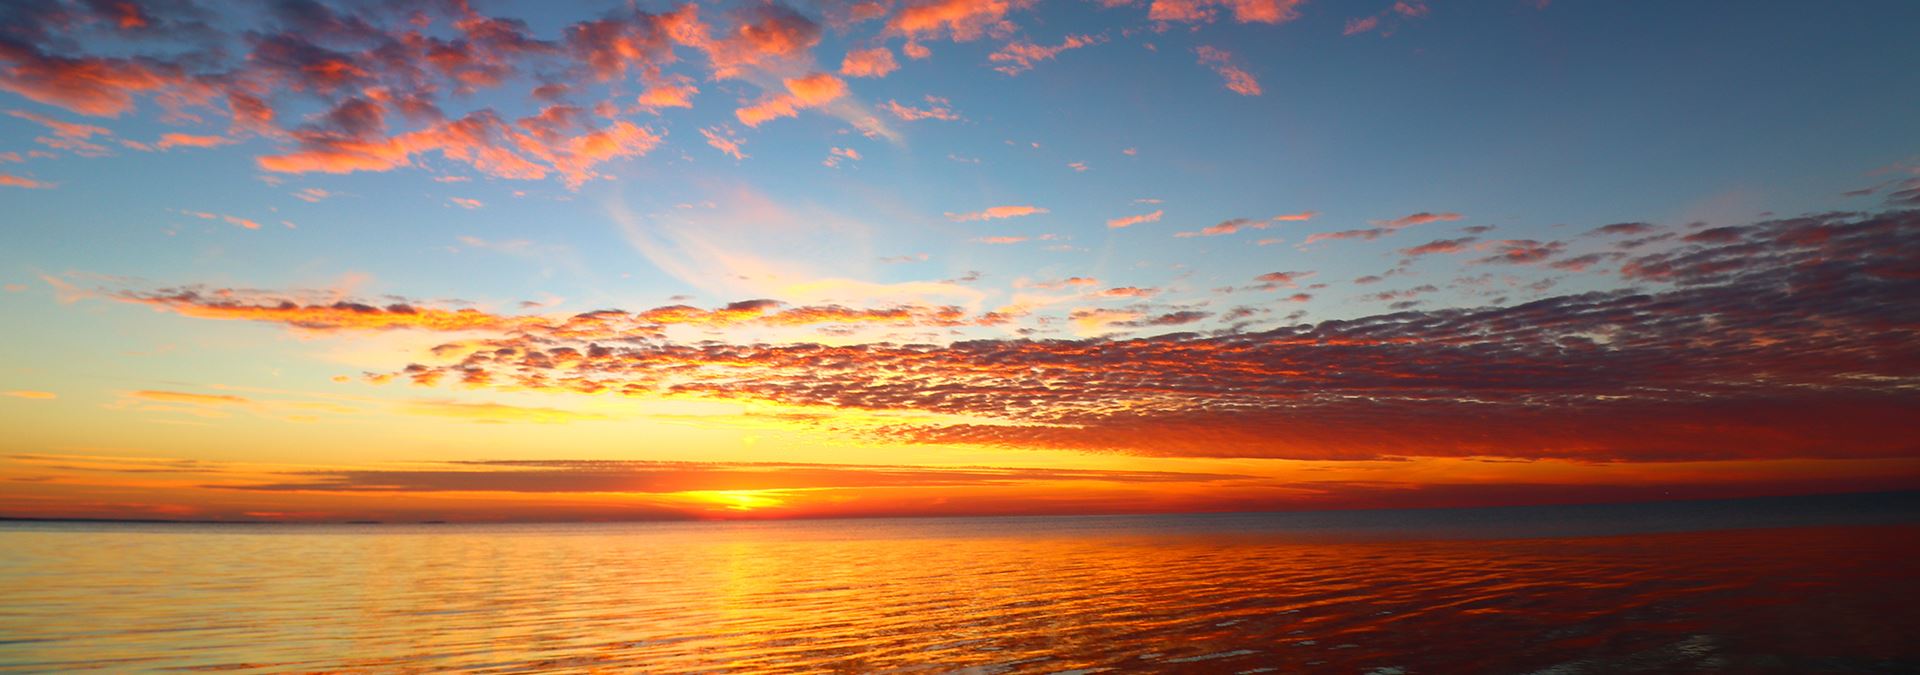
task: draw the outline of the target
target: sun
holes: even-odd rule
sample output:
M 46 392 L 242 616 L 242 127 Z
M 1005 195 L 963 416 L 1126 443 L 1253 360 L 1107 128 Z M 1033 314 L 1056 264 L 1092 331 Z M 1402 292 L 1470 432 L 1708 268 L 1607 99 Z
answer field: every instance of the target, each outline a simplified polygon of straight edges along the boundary
M 684 494 L 696 500 L 723 508 L 730 511 L 744 512 L 782 505 L 786 502 L 777 491 L 767 490 L 721 490 L 719 491 L 691 491 Z

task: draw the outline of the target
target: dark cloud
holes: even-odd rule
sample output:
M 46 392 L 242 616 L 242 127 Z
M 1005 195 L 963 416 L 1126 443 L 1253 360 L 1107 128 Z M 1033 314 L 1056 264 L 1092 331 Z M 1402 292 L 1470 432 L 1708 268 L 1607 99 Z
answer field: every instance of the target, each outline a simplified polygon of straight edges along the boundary
M 1391 455 L 1498 455 L 1606 460 L 1894 456 L 1920 450 L 1902 428 L 1917 404 L 1912 392 L 1889 384 L 1920 376 L 1920 274 L 1914 274 L 1920 216 L 1897 212 L 1875 217 L 1825 216 L 1761 223 L 1736 243 L 1701 242 L 1625 261 L 1628 278 L 1680 284 L 1661 292 L 1610 291 L 1553 297 L 1515 306 L 1414 311 L 1246 333 L 1205 336 L 1182 334 L 1126 340 L 974 340 L 945 345 L 657 344 L 600 348 L 599 355 L 512 340 L 471 349 L 455 364 L 419 368 L 445 375 L 480 369 L 515 387 L 655 395 L 755 399 L 838 408 L 923 411 L 999 419 L 999 424 L 893 427 L 880 434 L 895 440 L 1191 455 L 1351 458 Z

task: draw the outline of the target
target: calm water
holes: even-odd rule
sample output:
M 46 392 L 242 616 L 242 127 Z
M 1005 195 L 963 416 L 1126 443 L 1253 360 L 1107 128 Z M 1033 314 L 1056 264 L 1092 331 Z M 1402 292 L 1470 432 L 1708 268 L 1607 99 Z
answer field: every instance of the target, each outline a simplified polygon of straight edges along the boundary
M 1920 672 L 1920 590 L 1913 573 L 1920 534 L 1913 495 L 1618 507 L 1286 515 L 484 526 L 316 526 L 0 524 L 0 671 L 295 671 L 998 672 L 1090 671 L 1432 673 L 1489 672 Z

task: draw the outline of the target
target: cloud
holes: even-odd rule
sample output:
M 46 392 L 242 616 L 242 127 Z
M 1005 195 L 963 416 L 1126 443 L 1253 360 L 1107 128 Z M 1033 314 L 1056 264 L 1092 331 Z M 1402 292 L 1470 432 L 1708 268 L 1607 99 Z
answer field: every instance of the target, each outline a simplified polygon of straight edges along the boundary
M 892 51 L 883 45 L 875 48 L 848 51 L 844 58 L 839 71 L 843 75 L 850 77 L 874 78 L 883 77 L 899 68 Z
M 989 486 L 1047 482 L 1099 482 L 1129 484 L 1202 483 L 1252 479 L 1243 475 L 1215 473 L 984 467 L 937 467 L 841 464 L 617 461 L 607 460 L 500 460 L 445 463 L 425 469 L 341 469 L 279 473 L 272 482 L 216 485 L 220 489 L 254 491 L 351 492 L 670 493 L 714 491 L 815 490 L 825 489 Z
M 960 213 L 948 212 L 944 215 L 950 220 L 956 222 L 965 222 L 1012 218 L 1031 215 L 1048 213 L 1048 209 L 1025 205 L 1014 205 L 1012 206 L 995 206 L 980 211 Z
M 1079 286 L 1091 286 L 1098 285 L 1099 281 L 1093 278 L 1076 276 L 1057 280 L 1049 280 L 1032 282 L 1016 283 L 1016 287 L 1025 287 L 1046 290 L 1056 290 L 1064 288 Z
M 158 390 L 141 390 L 129 393 L 132 398 L 158 402 L 210 406 L 240 405 L 249 403 L 247 398 L 231 395 L 222 395 L 204 394 Z
M 1643 234 L 1653 231 L 1658 228 L 1650 224 L 1642 222 L 1628 222 L 1605 225 L 1594 229 L 1587 233 L 1592 236 L 1627 236 Z
M 972 41 L 986 35 L 1003 35 L 1012 31 L 1013 26 L 1005 17 L 1012 8 L 1026 4 L 1020 0 L 920 0 L 903 5 L 887 22 L 889 31 L 908 38 L 910 55 L 919 40 L 946 37 L 958 42 Z
M 73 58 L 49 55 L 34 47 L 9 40 L 0 43 L 0 88 L 38 102 L 61 107 L 80 114 L 105 117 L 116 117 L 134 108 L 134 94 L 154 91 L 178 83 L 183 77 L 178 68 L 154 61 L 139 59 L 82 57 Z
M 1031 69 L 1037 62 L 1051 60 L 1062 52 L 1098 44 L 1104 41 L 1103 36 L 1077 35 L 1067 35 L 1059 45 L 1045 46 L 1026 41 L 1018 41 L 1010 42 L 988 56 L 989 62 L 996 64 L 993 69 L 1007 75 L 1017 75 Z
M 154 291 L 116 291 L 104 293 L 109 299 L 152 307 L 195 318 L 273 323 L 301 330 L 325 333 L 364 331 L 412 330 L 438 332 L 508 333 L 545 339 L 618 341 L 663 338 L 670 327 L 786 326 L 874 324 L 927 327 L 971 326 L 981 320 L 959 307 L 905 304 L 873 308 L 851 308 L 839 305 L 793 305 L 773 299 L 742 300 L 709 310 L 687 305 L 667 305 L 641 311 L 600 310 L 564 316 L 502 314 L 470 308 L 446 309 L 408 301 L 392 302 L 384 306 L 338 298 L 339 293 L 322 291 L 268 295 L 230 289 L 179 288 Z M 464 236 L 461 241 L 475 247 L 504 247 Z
M 1350 239 L 1358 239 L 1372 241 L 1395 231 L 1388 228 L 1367 228 L 1309 234 L 1307 238 L 1303 241 L 1302 245 L 1310 245 L 1320 241 Z
M 180 133 L 166 133 L 152 146 L 156 149 L 163 151 L 175 148 L 209 148 L 232 144 L 238 141 L 222 136 L 210 135 L 196 135 Z
M 1535 240 L 1501 240 L 1479 244 L 1481 250 L 1493 250 L 1495 254 L 1473 261 L 1479 263 L 1530 264 L 1544 261 L 1563 250 L 1566 245 L 1562 242 L 1542 242 Z
M 50 400 L 58 398 L 58 395 L 52 392 L 29 390 L 9 390 L 11 391 L 0 392 L 0 395 L 16 398 L 34 400 Z
M 412 156 L 433 151 L 467 164 L 487 175 L 507 179 L 537 180 L 557 172 L 571 188 L 599 176 L 593 167 L 611 159 L 644 155 L 658 145 L 662 138 L 652 130 L 619 120 L 604 128 L 567 136 L 551 126 L 539 131 L 522 131 L 508 125 L 490 110 L 481 110 L 461 119 L 390 137 L 364 137 L 335 131 L 317 130 L 294 133 L 302 149 L 289 153 L 256 158 L 261 169 L 277 173 L 349 173 L 363 171 L 385 171 L 412 165 Z
M 261 225 L 253 220 L 237 216 L 195 211 L 179 211 L 183 214 L 205 220 L 220 220 L 239 227 L 250 230 L 259 230 Z
M 1253 279 L 1260 284 L 1259 289 L 1264 290 L 1276 290 L 1280 288 L 1296 288 L 1299 281 L 1316 274 L 1312 271 L 1287 271 L 1265 273 L 1257 276 Z
M 905 423 L 857 432 L 890 441 L 1121 452 L 1151 455 L 1364 459 L 1392 456 L 1493 456 L 1625 461 L 1909 456 L 1920 449 L 1902 430 L 1915 402 L 1909 389 L 1888 385 L 1920 374 L 1920 343 L 1907 326 L 1920 325 L 1920 280 L 1909 259 L 1920 236 L 1920 213 L 1833 215 L 1757 223 L 1737 242 L 1704 241 L 1624 261 L 1623 277 L 1673 286 L 1659 291 L 1626 290 L 1554 296 L 1519 305 L 1400 312 L 1255 331 L 1130 339 L 970 340 L 942 345 L 649 343 L 588 345 L 587 338 L 523 340 L 506 333 L 484 343 L 452 345 L 441 353 L 449 362 L 395 375 L 484 373 L 500 388 L 716 398 L 846 410 L 899 411 L 978 418 L 978 424 Z M 1185 321 L 1198 315 L 1126 309 L 1075 309 L 1067 318 L 1085 332 Z M 1255 280 L 1282 288 L 1305 275 L 1280 271 Z M 1393 301 L 1430 290 L 1389 292 Z
M 817 72 L 806 76 L 782 80 L 788 92 L 766 96 L 749 106 L 736 110 L 736 117 L 742 123 L 750 127 L 756 127 L 772 119 L 797 116 L 800 110 L 820 107 L 846 94 L 845 82 L 829 73 Z
M 701 129 L 702 135 L 706 138 L 708 145 L 731 157 L 736 160 L 743 160 L 748 157 L 741 149 L 745 143 L 733 131 L 730 127 L 723 126 Z
M 890 100 L 880 107 L 900 119 L 906 121 L 913 121 L 929 119 L 945 121 L 958 121 L 962 119 L 951 107 L 950 102 L 946 99 L 929 95 L 924 98 L 929 105 L 926 109 L 903 105 L 894 100 Z
M 1138 224 L 1159 221 L 1164 214 L 1164 210 L 1156 210 L 1149 213 L 1111 219 L 1106 222 L 1107 227 L 1115 229 L 1127 227 Z
M 1470 236 L 1452 239 L 1437 239 L 1424 244 L 1404 249 L 1400 249 L 1400 253 L 1409 257 L 1416 257 L 1433 254 L 1450 254 L 1457 253 L 1467 250 L 1470 245 L 1479 238 Z
M 830 147 L 828 156 L 823 160 L 822 164 L 830 168 L 836 168 L 844 161 L 856 161 L 860 160 L 862 156 L 857 150 L 850 148 Z
M 1176 232 L 1175 237 L 1185 238 L 1234 234 L 1244 229 L 1265 229 L 1279 222 L 1300 222 L 1308 220 L 1315 216 L 1316 212 L 1309 211 L 1300 213 L 1281 215 L 1264 221 L 1245 218 L 1235 218 L 1195 231 Z
M 1369 221 L 1375 225 L 1391 229 L 1399 229 L 1411 226 L 1435 222 L 1446 222 L 1457 221 L 1463 218 L 1461 214 L 1449 212 L 1439 213 L 1432 213 L 1423 211 L 1399 218 L 1381 221 Z
M 97 135 L 104 136 L 112 135 L 111 131 L 99 126 L 66 122 L 19 110 L 12 110 L 7 113 L 14 117 L 31 121 L 44 126 L 58 136 L 62 138 L 77 139 L 86 139 Z
M 1182 310 L 1124 321 L 1116 321 L 1109 324 L 1114 326 L 1134 328 L 1157 328 L 1183 325 L 1201 321 L 1213 316 L 1210 312 L 1194 310 Z
M 491 424 L 519 422 L 550 423 L 560 423 L 601 420 L 608 419 L 604 415 L 571 411 L 546 407 L 526 407 L 495 403 L 473 403 L 442 400 L 412 400 L 399 405 L 400 412 L 416 415 L 451 418 Z
M 1299 17 L 1298 7 L 1306 0 L 1150 0 L 1149 20 L 1168 22 L 1210 22 L 1214 20 L 1218 9 L 1225 9 L 1236 22 L 1275 24 L 1291 21 Z
M 1920 177 L 1900 182 L 1893 191 L 1888 194 L 1886 200 L 1888 204 L 1900 206 L 1920 206 Z
M 1195 49 L 1201 64 L 1209 66 L 1226 80 L 1226 86 L 1229 90 L 1244 96 L 1258 96 L 1262 94 L 1261 86 L 1252 74 L 1234 64 L 1232 54 L 1212 46 L 1203 45 Z
M 648 88 L 636 97 L 636 104 L 649 109 L 672 108 L 692 108 L 692 97 L 700 93 L 698 88 L 686 82 L 675 81 L 655 85 Z
M 716 78 L 725 79 L 743 76 L 750 69 L 777 62 L 800 63 L 821 38 L 821 26 L 778 1 L 738 8 L 731 13 L 733 29 L 716 38 L 709 38 L 697 25 L 675 37 L 679 40 L 706 51 Z
M 468 198 L 456 197 L 449 197 L 448 201 L 453 204 L 469 210 L 479 209 L 485 206 L 480 200 Z
M 57 184 L 45 182 L 30 178 L 0 172 L 0 186 L 25 188 L 30 189 L 50 189 L 58 186 Z

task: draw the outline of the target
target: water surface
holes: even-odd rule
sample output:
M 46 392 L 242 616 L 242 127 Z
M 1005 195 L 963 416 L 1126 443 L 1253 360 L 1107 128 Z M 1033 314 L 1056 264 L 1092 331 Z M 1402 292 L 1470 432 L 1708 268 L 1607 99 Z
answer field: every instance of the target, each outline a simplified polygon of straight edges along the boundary
M 133 671 L 541 672 L 633 669 L 649 672 L 1084 672 L 1104 669 L 1207 672 L 1453 673 L 1458 672 L 1920 672 L 1913 558 L 1920 548 L 1913 495 L 1629 506 L 1333 514 L 545 525 L 231 525 L 0 523 L 0 669 L 8 672 Z

